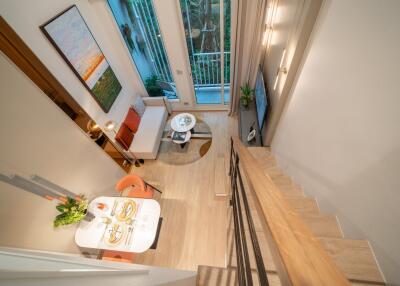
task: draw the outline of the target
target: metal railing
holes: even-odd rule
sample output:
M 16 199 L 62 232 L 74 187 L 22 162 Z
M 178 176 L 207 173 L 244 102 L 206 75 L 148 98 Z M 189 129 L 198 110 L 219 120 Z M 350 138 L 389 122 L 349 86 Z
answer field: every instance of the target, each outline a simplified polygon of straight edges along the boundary
M 192 55 L 191 63 L 192 69 L 193 79 L 195 86 L 208 86 L 219 85 L 222 83 L 221 76 L 221 67 L 222 53 L 218 52 L 213 52 L 209 53 L 196 53 Z M 224 52 L 224 74 L 223 83 L 230 83 L 230 52 Z
M 229 173 L 230 179 L 230 184 L 232 192 L 231 198 L 233 211 L 234 234 L 237 257 L 237 271 L 238 285 L 240 286 L 247 285 L 245 286 L 253 285 L 253 280 L 252 276 L 248 249 L 247 247 L 245 229 L 242 210 L 244 209 L 248 227 L 256 264 L 259 283 L 262 286 L 268 286 L 269 284 L 262 256 L 255 229 L 253 220 L 251 216 L 250 210 L 239 166 L 239 156 L 234 150 L 233 145 L 233 141 L 231 138 L 230 165 Z

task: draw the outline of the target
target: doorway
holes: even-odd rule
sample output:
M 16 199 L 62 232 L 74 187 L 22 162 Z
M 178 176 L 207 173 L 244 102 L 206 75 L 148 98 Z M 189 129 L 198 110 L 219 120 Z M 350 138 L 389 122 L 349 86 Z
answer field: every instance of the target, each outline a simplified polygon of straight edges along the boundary
M 184 0 L 179 0 L 190 64 L 195 94 L 195 101 L 197 105 L 225 105 L 229 103 L 230 97 L 230 60 L 231 0 L 200 0 L 196 1 Z

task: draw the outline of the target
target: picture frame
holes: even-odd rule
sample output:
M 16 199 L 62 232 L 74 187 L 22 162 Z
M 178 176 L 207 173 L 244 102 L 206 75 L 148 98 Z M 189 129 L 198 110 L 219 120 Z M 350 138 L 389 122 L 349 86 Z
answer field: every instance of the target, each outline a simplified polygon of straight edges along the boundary
M 104 112 L 108 113 L 119 94 L 122 89 L 121 85 L 97 42 L 93 36 L 90 30 L 76 5 L 72 5 L 40 26 L 41 30 L 49 41 L 85 87 L 100 106 Z

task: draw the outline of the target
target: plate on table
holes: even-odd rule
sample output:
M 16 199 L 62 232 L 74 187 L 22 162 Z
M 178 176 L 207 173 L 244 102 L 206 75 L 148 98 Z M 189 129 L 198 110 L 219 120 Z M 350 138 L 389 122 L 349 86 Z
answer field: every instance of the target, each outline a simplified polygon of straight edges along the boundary
M 117 208 L 116 209 L 116 216 L 118 221 L 125 221 L 129 219 L 133 219 L 137 212 L 138 207 L 137 206 L 136 202 L 132 200 L 126 200 L 124 201 L 119 203 Z
M 112 223 L 114 224 L 109 224 L 106 229 L 104 237 L 104 242 L 110 246 L 114 247 L 119 245 L 126 235 L 126 229 L 125 225 L 117 223 Z

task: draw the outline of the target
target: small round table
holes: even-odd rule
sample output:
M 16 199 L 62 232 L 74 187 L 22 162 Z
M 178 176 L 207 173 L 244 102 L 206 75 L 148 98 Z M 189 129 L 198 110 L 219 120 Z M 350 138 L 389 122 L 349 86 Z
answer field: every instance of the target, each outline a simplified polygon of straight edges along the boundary
M 171 126 L 172 130 L 179 132 L 187 132 L 194 128 L 195 124 L 196 124 L 196 120 L 195 116 L 189 113 L 180 113 L 173 117 L 171 121 Z

